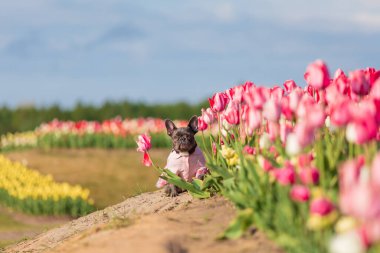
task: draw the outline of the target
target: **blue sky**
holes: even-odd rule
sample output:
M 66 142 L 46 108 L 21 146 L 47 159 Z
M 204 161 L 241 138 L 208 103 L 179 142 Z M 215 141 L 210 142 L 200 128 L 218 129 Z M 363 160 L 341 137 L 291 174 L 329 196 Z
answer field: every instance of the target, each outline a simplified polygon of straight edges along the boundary
M 119 100 L 126 98 L 136 101 L 157 102 L 169 102 L 181 100 L 196 102 L 216 92 L 227 88 L 247 79 L 262 85 L 281 85 L 285 79 L 294 79 L 299 85 L 303 85 L 303 74 L 307 64 L 318 58 L 324 59 L 332 71 L 339 67 L 348 70 L 370 66 L 380 68 L 380 0 L 362 0 L 280 1 L 270 0 L 252 1 L 244 0 L 226 1 L 220 0 L 164 1 L 150 0 L 138 1 L 116 0 L 32 0 L 0 1 L 0 104 L 15 106 L 27 103 L 42 105 L 58 103 L 64 106 L 72 106 L 79 100 L 90 103 L 99 104 L 108 99 Z

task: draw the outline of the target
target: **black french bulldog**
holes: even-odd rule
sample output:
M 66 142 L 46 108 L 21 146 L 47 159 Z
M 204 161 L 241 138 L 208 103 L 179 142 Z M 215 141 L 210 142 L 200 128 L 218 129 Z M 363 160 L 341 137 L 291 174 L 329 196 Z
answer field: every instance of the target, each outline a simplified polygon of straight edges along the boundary
M 195 152 L 196 147 L 197 149 L 197 144 L 194 136 L 198 131 L 198 116 L 193 116 L 190 120 L 187 127 L 181 127 L 177 128 L 171 120 L 167 119 L 165 121 L 165 125 L 167 130 L 167 134 L 171 137 L 173 150 L 178 154 L 183 154 L 188 156 Z M 166 195 L 173 197 L 178 196 L 179 192 L 180 193 L 184 191 L 180 188 L 171 184 L 166 185 L 164 190 Z

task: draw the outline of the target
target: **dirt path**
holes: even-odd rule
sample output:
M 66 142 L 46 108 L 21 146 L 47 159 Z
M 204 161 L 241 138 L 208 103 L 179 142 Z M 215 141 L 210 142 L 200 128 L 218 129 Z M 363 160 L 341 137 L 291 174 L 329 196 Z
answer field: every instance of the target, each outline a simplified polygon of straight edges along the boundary
M 225 228 L 234 214 L 234 209 L 229 202 L 220 197 L 213 198 L 206 200 L 194 200 L 186 193 L 172 199 L 165 197 L 161 191 L 147 193 L 131 198 L 119 204 L 94 213 L 71 222 L 61 227 L 47 232 L 35 238 L 7 248 L 5 252 L 59 252 L 64 253 L 83 252 L 143 252 L 174 253 L 197 252 L 219 253 L 228 252 L 248 252 L 269 253 L 282 252 L 260 232 L 235 241 L 216 241 L 215 239 Z

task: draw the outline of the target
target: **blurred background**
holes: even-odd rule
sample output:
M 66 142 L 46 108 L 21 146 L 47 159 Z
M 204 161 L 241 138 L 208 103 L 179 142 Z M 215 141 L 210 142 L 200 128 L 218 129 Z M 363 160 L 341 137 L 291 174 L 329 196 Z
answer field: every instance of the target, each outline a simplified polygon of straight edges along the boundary
M 285 80 L 294 79 L 299 86 L 304 86 L 303 74 L 308 63 L 318 58 L 326 61 L 332 73 L 338 68 L 348 71 L 371 66 L 378 69 L 380 56 L 380 0 L 366 0 L 277 1 L 219 0 L 170 1 L 82 0 L 43 0 L 25 1 L 0 1 L 0 113 L 1 155 L 13 162 L 20 162 L 29 169 L 45 175 L 50 174 L 59 183 L 79 184 L 88 189 L 97 209 L 119 202 L 127 197 L 153 189 L 157 175 L 140 164 L 141 157 L 135 153 L 135 130 L 154 132 L 157 148 L 152 151 L 153 158 L 163 167 L 170 145 L 160 121 L 124 121 L 124 118 L 153 117 L 158 118 L 187 119 L 209 105 L 206 97 L 248 80 L 260 85 L 282 85 Z M 33 235 L 72 218 L 69 214 L 62 216 L 32 216 L 0 201 L 0 246 L 8 244 Z M 0 170 L 12 165 L 0 162 Z M 7 193 L 0 185 L 0 194 Z M 95 125 L 86 121 L 98 121 Z M 56 118 L 60 121 L 48 123 Z M 45 122 L 45 128 L 38 127 Z

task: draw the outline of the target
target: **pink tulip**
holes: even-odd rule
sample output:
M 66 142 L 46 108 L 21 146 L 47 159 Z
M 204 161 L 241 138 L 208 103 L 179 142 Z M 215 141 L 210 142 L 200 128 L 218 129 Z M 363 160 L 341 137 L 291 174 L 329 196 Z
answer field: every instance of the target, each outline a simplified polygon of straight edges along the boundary
M 138 146 L 137 151 L 140 152 L 144 152 L 144 153 L 151 149 L 151 137 L 145 134 L 143 134 L 138 136 L 138 140 L 136 142 Z
M 380 219 L 380 203 L 378 199 L 380 192 L 380 190 L 375 188 L 371 183 L 359 182 L 357 185 L 352 185 L 350 189 L 340 192 L 340 206 L 343 213 L 356 217 L 361 220 L 365 220 Z
M 256 129 L 261 125 L 262 119 L 261 113 L 260 111 L 253 108 L 248 108 L 246 114 L 246 128 L 249 135 L 252 135 L 255 129 Z
M 371 178 L 374 185 L 380 189 L 380 152 L 378 152 L 374 159 L 372 163 L 371 172 L 372 177 Z
M 321 197 L 313 200 L 310 205 L 310 213 L 315 214 L 317 214 L 321 216 L 325 216 L 332 212 L 335 208 L 332 202 L 329 200 L 325 198 Z
M 152 162 L 150 158 L 148 153 L 146 152 L 144 152 L 143 161 L 142 161 L 145 166 L 150 167 L 152 164 Z
M 358 183 L 360 174 L 362 168 L 365 163 L 365 160 L 363 156 L 361 156 L 357 158 L 357 159 L 344 162 L 340 167 L 339 172 L 339 181 L 340 189 L 343 190 L 349 189 L 352 186 Z
M 203 117 L 198 117 L 198 129 L 199 131 L 203 131 L 207 129 L 208 127 L 207 123 L 204 121 Z
M 258 158 L 258 162 L 261 168 L 266 172 L 272 171 L 273 167 L 274 168 L 271 162 L 264 158 L 265 157 L 259 156 Z
M 274 86 L 274 87 L 270 89 L 270 98 L 276 101 L 281 101 L 281 100 L 284 95 L 284 91 L 281 87 L 277 86 Z
M 319 180 L 319 172 L 316 168 L 312 167 L 313 168 L 301 168 L 299 174 L 300 179 L 303 184 L 308 185 L 312 184 L 313 185 L 318 184 Z
M 229 124 L 233 125 L 237 125 L 240 123 L 240 119 L 239 117 L 240 115 L 238 107 L 236 103 L 232 102 L 231 102 L 228 107 L 224 113 L 224 118 Z
M 214 113 L 211 108 L 207 108 L 206 110 L 202 109 L 202 117 L 206 124 L 210 125 L 214 122 L 215 118 Z
M 314 157 L 312 153 L 307 153 L 309 154 L 303 154 L 299 155 L 298 160 L 298 165 L 302 168 L 308 167 L 312 164 L 311 163 L 314 159 Z
M 286 92 L 289 93 L 293 91 L 297 86 L 295 82 L 292 80 L 289 80 L 285 81 L 283 85 L 285 89 Z
M 268 132 L 267 130 L 269 137 L 269 138 L 272 142 L 273 141 L 280 135 L 280 127 L 279 123 L 275 122 L 269 121 L 267 125 L 268 127 Z
M 332 125 L 337 126 L 344 126 L 351 120 L 350 105 L 350 101 L 348 100 L 344 100 L 344 101 L 334 104 L 330 109 L 330 118 Z
M 293 128 L 292 123 L 284 121 L 282 122 L 280 122 L 280 138 L 283 143 L 285 143 L 289 134 L 291 133 Z
M 256 149 L 253 147 L 246 145 L 245 147 L 244 145 L 243 151 L 248 154 L 255 155 L 256 153 Z
M 360 233 L 362 240 L 363 243 L 368 247 L 379 242 L 380 240 L 380 218 L 365 222 L 360 229 Z
M 380 70 L 376 70 L 375 68 L 368 68 L 366 69 L 365 70 L 365 71 L 369 77 L 371 88 L 375 82 L 380 78 Z
M 305 119 L 308 123 L 308 125 L 314 128 L 319 128 L 323 126 L 324 126 L 326 117 L 324 110 L 320 104 L 316 104 L 312 105 L 308 105 L 306 110 L 310 113 L 307 113 Z
M 225 91 L 225 93 L 227 96 L 230 102 L 231 101 L 235 98 L 234 97 L 235 92 L 234 88 L 229 88 L 229 89 Z
M 346 137 L 349 142 L 352 142 L 358 144 L 363 144 L 376 138 L 378 130 L 378 128 L 376 120 L 374 117 L 368 117 L 368 115 L 361 115 L 364 117 L 360 118 L 357 118 L 352 121 L 348 125 L 346 131 Z
M 298 122 L 294 128 L 294 133 L 296 134 L 298 142 L 301 146 L 303 148 L 307 146 L 313 142 L 314 140 L 314 128 L 310 126 L 307 122 L 304 121 Z
M 342 94 L 346 95 L 348 94 L 350 89 L 348 79 L 344 72 L 340 69 L 339 69 L 335 72 L 333 82 L 334 85 L 333 86 L 337 88 L 338 91 Z
M 228 102 L 228 96 L 224 93 L 217 93 L 211 98 L 209 98 L 210 108 L 215 112 L 220 112 L 224 110 Z
M 324 89 L 330 84 L 330 78 L 328 69 L 326 65 L 323 61 L 319 60 L 316 60 L 316 61 L 308 65 L 306 72 L 304 76 L 305 79 L 308 85 L 310 85 L 317 90 Z
M 269 99 L 270 95 L 270 90 L 264 87 L 258 87 L 252 86 L 244 95 L 244 101 L 251 107 L 253 107 L 261 110 L 266 101 Z
M 215 156 L 217 153 L 217 147 L 215 142 L 213 142 L 212 145 L 212 151 Z
M 289 96 L 285 96 L 287 97 L 283 97 L 281 101 L 281 112 L 285 119 L 288 120 L 292 120 L 293 118 L 293 112 L 291 108 L 290 107 L 290 101 Z
M 298 202 L 305 202 L 309 200 L 310 198 L 310 190 L 306 187 L 302 185 L 293 185 L 290 191 L 290 196 L 293 201 Z
M 247 92 L 253 87 L 255 87 L 255 84 L 253 82 L 247 81 L 243 86 L 245 92 Z
M 303 91 L 301 89 L 297 88 L 298 89 L 294 89 L 289 95 L 289 105 L 290 109 L 294 112 L 296 112 L 299 104 L 303 96 Z
M 370 75 L 363 70 L 356 70 L 354 71 L 349 73 L 349 81 L 351 88 L 352 92 L 353 92 L 358 95 L 361 96 L 367 95 L 369 92 L 371 87 L 370 84 Z
M 269 99 L 264 105 L 263 112 L 263 116 L 270 121 L 275 122 L 277 122 L 279 119 L 281 115 L 281 106 L 280 102 L 273 99 Z
M 374 83 L 371 89 L 370 94 L 371 97 L 378 100 L 380 99 L 380 78 L 378 78 Z
M 274 145 L 272 145 L 269 149 L 269 153 L 271 153 L 275 159 L 276 158 L 279 156 L 279 153 Z
M 236 86 L 227 90 L 225 92 L 228 97 L 229 101 L 233 101 L 239 103 L 243 102 L 242 101 L 242 99 L 244 92 L 244 87 L 243 85 L 240 85 Z
M 295 172 L 294 168 L 291 164 L 287 164 L 284 168 L 275 170 L 275 176 L 278 183 L 282 185 L 289 185 L 294 184 L 295 180 Z

